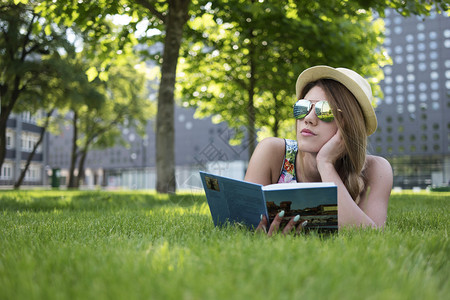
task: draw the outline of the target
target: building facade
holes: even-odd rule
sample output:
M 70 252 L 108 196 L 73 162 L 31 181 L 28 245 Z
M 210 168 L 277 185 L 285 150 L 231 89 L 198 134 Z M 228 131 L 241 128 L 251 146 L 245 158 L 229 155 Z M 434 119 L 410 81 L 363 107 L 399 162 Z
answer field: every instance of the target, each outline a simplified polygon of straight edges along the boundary
M 419 187 L 423 188 L 432 185 L 447 185 L 450 180 L 450 19 L 448 15 L 440 15 L 434 14 L 424 19 L 420 17 L 405 18 L 392 11 L 387 11 L 385 20 L 386 30 L 386 37 L 384 45 L 393 61 L 393 65 L 383 67 L 385 77 L 381 84 L 384 95 L 384 99 L 378 102 L 376 110 L 379 125 L 377 131 L 370 138 L 371 152 L 385 157 L 392 163 L 394 174 L 394 186 L 406 188 Z
M 0 174 L 0 185 L 5 186 L 11 186 L 18 180 L 28 158 L 38 140 L 39 140 L 42 128 L 38 126 L 36 122 L 40 117 L 40 113 L 32 116 L 28 111 L 20 114 L 12 114 L 7 122 L 6 139 L 6 156 Z M 45 136 L 43 142 L 38 147 L 32 159 L 23 181 L 22 185 L 27 186 L 39 186 L 46 185 L 48 181 L 46 169 L 47 165 L 47 149 L 46 145 L 48 136 Z
M 243 178 L 248 160 L 248 150 L 245 144 L 238 146 L 230 146 L 229 139 L 236 133 L 224 123 L 214 124 L 210 118 L 198 119 L 194 118 L 195 111 L 189 108 L 175 107 L 175 163 L 176 167 L 174 180 L 178 189 L 187 189 L 201 187 L 198 170 L 206 170 L 237 178 Z M 128 146 L 117 146 L 107 149 L 89 151 L 86 161 L 83 185 L 90 187 L 100 186 L 109 188 L 154 189 L 156 185 L 156 139 L 154 131 L 155 123 L 151 119 L 147 125 L 146 134 L 143 138 L 127 127 L 122 129 L 122 135 Z M 61 185 L 66 185 L 68 178 L 72 138 L 72 128 L 68 126 L 57 136 L 50 136 L 49 147 L 54 152 L 49 157 L 49 164 L 52 169 L 60 169 Z

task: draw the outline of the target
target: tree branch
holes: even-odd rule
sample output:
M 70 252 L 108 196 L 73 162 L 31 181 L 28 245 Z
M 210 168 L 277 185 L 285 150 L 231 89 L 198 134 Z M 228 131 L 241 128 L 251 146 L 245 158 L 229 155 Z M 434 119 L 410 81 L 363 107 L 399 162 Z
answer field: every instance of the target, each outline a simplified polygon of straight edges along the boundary
M 166 17 L 160 12 L 159 12 L 153 4 L 147 0 L 135 0 L 135 2 L 139 4 L 150 11 L 150 12 L 158 18 L 164 23 L 166 23 Z
M 27 31 L 24 37 L 22 48 L 22 54 L 20 60 L 23 61 L 26 59 L 24 58 L 30 53 L 26 51 L 26 46 L 30 40 L 30 36 L 32 32 L 32 27 L 34 23 L 34 21 L 37 16 L 37 14 L 33 13 L 32 18 L 27 29 Z

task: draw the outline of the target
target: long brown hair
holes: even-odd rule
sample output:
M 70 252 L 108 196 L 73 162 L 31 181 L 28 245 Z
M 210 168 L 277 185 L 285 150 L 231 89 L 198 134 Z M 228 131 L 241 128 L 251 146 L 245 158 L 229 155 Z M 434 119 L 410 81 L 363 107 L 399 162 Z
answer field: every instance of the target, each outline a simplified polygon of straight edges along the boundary
M 345 146 L 345 152 L 335 163 L 335 167 L 339 175 L 352 198 L 358 203 L 360 193 L 364 188 L 366 181 L 363 173 L 366 161 L 367 139 L 363 113 L 354 95 L 343 85 L 335 80 L 327 79 L 320 79 L 305 86 L 300 95 L 300 99 L 304 98 L 308 91 L 315 86 L 321 87 L 325 93 L 332 109 Z

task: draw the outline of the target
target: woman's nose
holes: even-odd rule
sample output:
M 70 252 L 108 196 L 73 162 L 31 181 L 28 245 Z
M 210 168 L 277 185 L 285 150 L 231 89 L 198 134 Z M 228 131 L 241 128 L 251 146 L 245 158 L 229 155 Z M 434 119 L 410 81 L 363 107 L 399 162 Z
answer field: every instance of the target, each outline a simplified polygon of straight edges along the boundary
M 317 123 L 318 119 L 316 114 L 315 111 L 315 104 L 312 104 L 310 110 L 306 116 L 305 115 L 305 119 L 304 117 L 305 122 L 314 124 Z

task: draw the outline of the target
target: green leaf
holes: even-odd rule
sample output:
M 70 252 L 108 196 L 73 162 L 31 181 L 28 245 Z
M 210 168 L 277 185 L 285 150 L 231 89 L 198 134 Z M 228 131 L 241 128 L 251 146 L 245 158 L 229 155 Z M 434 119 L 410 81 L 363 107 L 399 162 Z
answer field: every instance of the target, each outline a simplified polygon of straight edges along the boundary
M 44 31 L 47 36 L 51 35 L 52 31 L 50 25 L 46 25 L 48 26 L 45 26 Z
M 99 79 L 103 81 L 108 81 L 108 79 L 109 77 L 107 72 L 100 72 L 99 75 Z
M 90 67 L 86 72 L 87 78 L 88 76 L 88 81 L 91 82 L 98 76 L 98 72 L 96 68 L 94 67 Z

